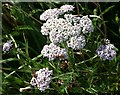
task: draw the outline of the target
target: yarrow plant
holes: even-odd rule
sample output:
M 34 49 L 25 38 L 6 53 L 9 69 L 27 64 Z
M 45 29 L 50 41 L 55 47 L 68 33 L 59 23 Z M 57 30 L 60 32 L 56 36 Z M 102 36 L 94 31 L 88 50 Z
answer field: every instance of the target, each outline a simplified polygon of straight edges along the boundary
M 66 47 L 63 48 L 63 45 L 62 47 L 60 46 L 64 43 L 66 43 L 67 47 L 72 49 L 75 50 L 79 50 L 84 48 L 86 44 L 86 40 L 84 35 L 90 33 L 94 31 L 94 28 L 92 22 L 88 16 L 88 15 L 80 17 L 75 15 L 69 14 L 66 12 L 73 11 L 74 7 L 71 5 L 64 5 L 60 7 L 60 9 L 57 8 L 51 9 L 46 10 L 45 12 L 40 15 L 40 20 L 42 20 L 46 21 L 41 28 L 41 33 L 44 35 L 48 36 L 51 42 L 49 45 L 45 45 L 40 53 L 44 56 L 42 57 L 46 57 L 50 60 L 48 61 L 53 61 L 54 59 L 59 58 L 59 60 L 63 60 L 68 59 L 68 51 Z M 50 71 L 49 72 L 48 68 L 43 68 L 36 72 L 36 77 L 33 77 L 31 80 L 30 84 L 35 87 L 36 87 L 41 91 L 45 91 L 45 89 L 49 88 L 50 80 L 51 80 L 52 70 Z M 107 38 L 105 41 L 105 45 L 100 45 L 98 49 L 96 51 L 98 56 L 104 60 L 112 60 L 116 55 L 115 47 L 112 43 L 111 45 L 110 42 Z M 63 14 L 63 18 L 59 17 Z M 63 57 L 60 57 L 61 56 Z
M 41 55 L 42 53 L 43 57 L 47 57 L 49 60 L 50 61 L 55 61 L 53 60 L 58 59 L 61 61 L 65 61 L 66 66 L 68 65 L 66 60 L 69 58 L 68 53 L 69 52 L 68 48 L 74 49 L 73 50 L 73 52 L 77 50 L 78 51 L 84 48 L 87 43 L 86 44 L 86 40 L 85 35 L 94 31 L 94 28 L 91 20 L 88 15 L 82 16 L 72 15 L 74 14 L 69 13 L 69 11 L 73 11 L 74 7 L 71 5 L 64 5 L 59 8 L 49 9 L 44 12 L 40 15 L 40 20 L 46 21 L 41 27 L 41 31 L 42 35 L 48 36 L 50 42 L 52 42 L 48 45 L 49 44 L 44 45 L 43 49 L 41 51 Z M 35 87 L 37 87 L 40 91 L 44 91 L 49 88 L 49 85 L 51 81 L 51 76 L 53 73 L 53 71 L 48 69 L 49 68 L 43 68 L 36 72 L 34 77 L 31 80 L 30 84 Z M 99 47 L 96 51 L 97 55 L 104 60 L 112 60 L 116 55 L 115 47 L 112 43 L 111 45 L 109 39 L 105 39 L 105 45 L 100 45 Z M 27 88 L 22 88 L 22 90 L 26 89 Z M 63 66 L 63 63 L 62 64 Z
M 49 88 L 49 85 L 51 81 L 51 77 L 53 73 L 53 71 L 48 69 L 49 68 L 42 68 L 44 69 L 40 69 L 39 71 L 36 71 L 35 75 L 31 80 L 30 84 L 33 86 L 36 86 L 40 91 L 44 91 Z
M 0 92 L 5 95 L 10 94 L 10 95 L 19 94 L 29 94 L 36 95 L 34 94 L 47 95 L 64 95 L 68 95 L 74 93 L 77 95 L 86 93 L 86 95 L 93 94 L 109 94 L 113 95 L 115 94 L 119 94 L 120 68 L 120 55 L 118 47 L 120 47 L 120 43 L 116 42 L 119 40 L 119 15 L 118 4 L 112 3 L 101 3 L 97 2 L 93 3 L 65 2 L 27 3 L 19 3 L 5 2 L 1 4 L 3 10 L 1 15 L 3 19 L 2 28 L 3 31 L 1 40 L 3 40 L 2 47 L 2 59 L 0 62 L 4 68 L 1 68 L 2 78 L 2 88 Z M 111 14 L 108 18 L 106 16 Z M 71 3 L 73 5 L 67 5 Z M 106 39 L 109 37 L 110 40 Z M 91 8 L 92 4 L 94 6 Z M 111 13 L 114 12 L 114 14 Z M 115 92 L 118 91 L 118 93 Z
M 66 48 L 61 48 L 61 44 L 65 42 L 67 46 L 68 47 L 73 49 L 74 50 L 78 50 L 83 49 L 86 43 L 85 36 L 82 34 L 87 33 L 93 32 L 93 28 L 92 21 L 87 17 L 89 16 L 83 16 L 82 18 L 75 16 L 77 15 L 68 14 L 64 14 L 70 11 L 73 11 L 74 7 L 71 5 L 64 5 L 59 8 L 49 9 L 45 11 L 45 12 L 40 15 L 40 20 L 42 20 L 46 21 L 41 28 L 41 33 L 44 35 L 49 36 L 49 38 L 51 42 L 49 45 L 45 45 L 42 50 L 41 53 L 43 56 L 43 57 L 47 57 L 49 60 L 50 61 L 55 59 L 58 58 L 61 60 L 67 59 L 68 57 L 68 52 Z M 45 69 L 40 69 L 40 70 L 36 72 L 37 75 L 36 79 L 34 76 L 31 81 L 32 82 L 30 82 L 32 86 L 37 86 L 39 90 L 43 91 L 47 88 L 50 87 L 48 86 L 50 82 L 50 78 L 47 77 L 51 75 L 51 73 L 49 73 L 49 75 L 44 74 L 47 73 L 44 71 L 48 70 L 47 71 L 49 70 L 47 69 L 43 68 Z M 60 15 L 64 15 L 62 19 L 60 16 Z M 61 56 L 63 57 L 60 57 Z

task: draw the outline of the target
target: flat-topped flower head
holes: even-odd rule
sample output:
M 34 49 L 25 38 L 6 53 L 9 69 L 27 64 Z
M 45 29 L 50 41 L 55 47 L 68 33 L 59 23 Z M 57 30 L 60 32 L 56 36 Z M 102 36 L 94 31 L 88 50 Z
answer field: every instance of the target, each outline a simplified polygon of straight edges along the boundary
M 84 33 L 88 33 L 93 32 L 94 28 L 93 29 L 92 21 L 87 17 L 89 16 L 83 16 L 80 21 L 80 23 L 82 27 L 82 32 Z
M 49 85 L 51 81 L 51 77 L 53 73 L 53 71 L 48 69 L 49 68 L 44 68 L 42 69 L 38 70 L 40 71 L 36 71 L 35 75 L 36 73 L 36 77 L 32 77 L 30 84 L 35 87 L 37 87 L 40 91 L 44 91 L 49 88 Z
M 116 54 L 117 54 L 115 50 L 115 46 L 112 44 L 109 44 L 105 45 L 100 45 L 98 49 L 96 51 L 98 56 L 104 60 L 113 60 L 114 57 L 115 59 Z
M 45 45 L 42 50 L 41 53 L 42 54 L 44 55 L 42 56 L 49 58 L 49 61 L 53 60 L 58 57 L 60 56 L 58 55 L 62 55 L 64 59 L 67 59 L 67 50 L 59 47 L 59 46 L 56 45 L 52 43 L 49 45 Z
M 7 41 L 5 44 L 4 42 L 3 49 L 2 48 L 3 52 L 8 52 L 12 46 L 13 45 L 11 40 Z
M 56 18 L 58 18 L 59 14 L 60 16 L 60 11 L 56 8 L 52 9 L 49 9 L 44 12 L 40 15 L 40 20 L 44 20 L 45 21 L 49 19 Z
M 85 46 L 86 42 L 85 41 L 85 37 L 82 35 L 78 36 L 75 36 L 70 38 L 70 39 L 67 43 L 68 47 L 70 47 L 75 50 L 77 50 L 81 49 Z

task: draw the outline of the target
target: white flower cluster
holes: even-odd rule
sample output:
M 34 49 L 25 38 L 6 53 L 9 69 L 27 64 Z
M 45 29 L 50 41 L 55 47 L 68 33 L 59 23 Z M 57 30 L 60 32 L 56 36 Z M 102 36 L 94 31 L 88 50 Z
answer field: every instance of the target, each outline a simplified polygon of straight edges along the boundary
M 88 18 L 84 19 L 86 20 L 83 19 L 84 15 L 82 18 L 73 16 L 72 14 L 68 15 L 70 14 L 66 14 L 64 15 L 65 19 L 61 18 L 48 19 L 43 25 L 41 28 L 41 33 L 44 35 L 49 35 L 50 41 L 55 44 L 60 43 L 69 39 L 69 37 L 75 36 L 79 36 L 82 30 L 83 33 L 88 33 L 93 31 L 93 28 L 92 21 Z M 89 16 L 84 16 L 87 17 Z M 87 20 L 87 19 L 88 19 L 88 23 Z
M 53 73 L 53 71 L 48 69 L 49 68 L 44 68 L 42 69 L 38 70 L 40 71 L 36 71 L 35 75 L 36 73 L 36 77 L 32 77 L 30 84 L 33 86 L 35 86 L 41 91 L 45 91 L 48 87 L 49 89 L 49 85 L 51 81 L 51 76 Z
M 13 45 L 11 40 L 7 41 L 5 44 L 4 42 L 3 49 L 2 48 L 3 52 L 8 52 L 12 46 Z
M 46 45 L 44 46 L 42 51 L 41 52 L 45 58 L 46 57 L 50 59 L 48 60 L 53 60 L 60 54 L 64 56 L 64 57 L 67 56 L 67 51 L 65 49 L 61 49 L 61 48 L 56 45 L 58 45 L 63 42 L 67 42 L 68 47 L 73 48 L 71 49 L 78 50 L 84 48 L 84 47 L 86 43 L 85 37 L 81 34 L 88 33 L 89 33 L 93 31 L 93 27 L 92 22 L 88 17 L 89 16 L 83 16 L 82 18 L 78 16 L 70 14 L 63 14 L 64 18 L 59 18 L 59 14 L 60 15 L 66 12 L 71 11 L 75 8 L 71 5 L 64 5 L 59 8 L 61 9 L 50 9 L 44 12 L 40 17 L 41 20 L 46 20 L 46 21 L 41 28 L 41 33 L 44 35 L 48 35 L 50 40 L 52 43 L 50 45 Z
M 49 60 L 53 60 L 58 57 L 61 56 L 63 56 L 64 59 L 67 59 L 67 50 L 59 47 L 59 46 L 56 45 L 52 43 L 49 45 L 45 45 L 42 50 L 41 53 L 42 54 L 44 55 L 42 56 L 49 58 Z
M 58 16 L 65 13 L 66 12 L 71 11 L 75 8 L 71 5 L 64 5 L 60 7 L 60 9 L 57 8 L 51 9 L 46 10 L 45 12 L 40 15 L 40 20 L 44 20 L 45 21 L 49 19 L 56 18 L 60 17 Z
M 67 42 L 68 46 L 69 47 L 70 47 L 75 50 L 77 50 L 82 49 L 85 45 L 86 44 L 85 41 L 85 37 L 81 35 L 79 36 L 77 36 L 71 37 L 69 41 Z
M 98 55 L 98 57 L 99 55 L 101 59 L 102 58 L 104 60 L 108 59 L 106 60 L 112 60 L 116 55 L 115 46 L 112 44 L 107 44 L 105 45 L 100 45 L 98 49 L 96 51 Z

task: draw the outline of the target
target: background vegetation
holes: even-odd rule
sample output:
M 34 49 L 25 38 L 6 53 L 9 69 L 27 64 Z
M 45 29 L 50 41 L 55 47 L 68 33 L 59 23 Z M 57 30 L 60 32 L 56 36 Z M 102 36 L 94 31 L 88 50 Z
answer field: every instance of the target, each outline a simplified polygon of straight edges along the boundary
M 13 45 L 12 49 L 8 52 L 2 54 L 2 59 L 0 63 L 2 63 L 2 86 L 1 90 L 4 95 L 28 95 L 28 93 L 35 93 L 31 95 L 38 95 L 38 93 L 43 95 L 54 94 L 54 93 L 59 94 L 63 94 L 80 93 L 84 94 L 87 93 L 91 94 L 112 93 L 112 94 L 119 93 L 120 89 L 120 32 L 120 9 L 119 11 L 120 2 L 112 3 L 108 2 L 98 3 L 93 2 L 89 3 L 77 2 L 78 3 L 72 2 L 62 2 L 56 3 L 34 2 L 21 2 L 13 4 L 14 3 L 8 3 L 4 2 L 2 5 L 2 40 L 3 44 L 8 40 L 13 40 Z M 65 4 L 69 4 L 75 7 L 73 14 L 90 15 L 95 15 L 100 16 L 103 20 L 96 18 L 91 18 L 93 22 L 95 28 L 93 33 L 87 35 L 87 43 L 84 49 L 81 51 L 82 53 L 81 55 L 77 54 L 69 54 L 70 59 L 68 61 L 67 65 L 57 60 L 49 62 L 47 58 L 43 58 L 40 53 L 44 45 L 48 43 L 47 37 L 42 35 L 40 31 L 41 25 L 42 27 L 43 22 L 38 19 L 41 13 L 50 8 L 55 8 Z M 49 69 L 53 69 L 54 73 L 52 81 L 49 89 L 44 92 L 41 92 L 37 89 L 33 89 L 29 91 L 19 92 L 19 89 L 30 85 L 29 83 L 32 77 L 32 71 L 36 71 L 44 67 L 49 67 Z M 117 51 L 117 55 L 115 59 L 111 61 L 102 61 L 99 57 L 95 57 L 97 47 L 100 45 L 105 37 L 109 39 L 118 49 Z M 63 85 L 59 83 L 63 81 Z

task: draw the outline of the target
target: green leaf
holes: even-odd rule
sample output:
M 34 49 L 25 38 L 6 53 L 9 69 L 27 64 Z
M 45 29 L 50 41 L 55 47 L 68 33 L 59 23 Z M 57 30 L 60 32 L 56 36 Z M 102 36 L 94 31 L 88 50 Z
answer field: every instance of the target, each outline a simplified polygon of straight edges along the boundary
M 34 30 L 31 26 L 23 25 L 19 26 L 18 26 L 14 29 L 17 30 Z
M 12 61 L 16 61 L 20 59 L 14 58 L 7 58 L 9 59 L 1 60 L 0 59 L 0 63 L 4 63 Z
M 102 12 L 101 12 L 100 16 L 101 16 L 116 6 L 114 5 L 112 6 L 111 6 L 106 9 Z
M 38 60 L 37 59 L 42 57 L 42 54 L 41 54 L 37 56 L 32 59 L 32 60 L 36 61 L 34 60 Z

